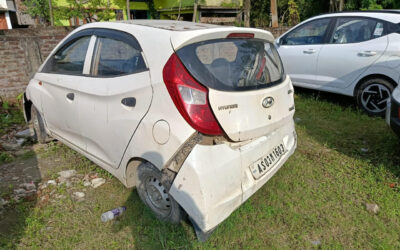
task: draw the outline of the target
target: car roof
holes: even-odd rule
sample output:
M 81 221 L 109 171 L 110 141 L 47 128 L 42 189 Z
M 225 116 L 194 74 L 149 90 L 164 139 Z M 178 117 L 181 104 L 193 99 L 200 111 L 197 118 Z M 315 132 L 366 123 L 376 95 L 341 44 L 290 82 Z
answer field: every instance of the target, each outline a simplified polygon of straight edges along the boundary
M 121 23 L 138 25 L 155 28 L 173 31 L 183 31 L 200 30 L 204 29 L 217 28 L 222 26 L 220 26 L 211 24 L 197 23 L 184 21 L 166 20 L 149 20 L 143 19 L 141 20 L 131 20 L 117 21 L 117 23 Z
M 315 16 L 306 20 L 306 21 L 327 17 L 350 16 L 355 16 L 368 17 L 375 18 L 383 20 L 394 23 L 399 23 L 400 21 L 400 10 L 374 10 L 372 11 L 350 11 L 336 12 L 323 14 Z
M 104 28 L 122 30 L 130 33 L 136 37 L 140 43 L 144 40 L 152 37 L 152 44 L 156 45 L 158 41 L 168 39 L 175 50 L 192 43 L 216 39 L 225 38 L 232 33 L 253 33 L 255 39 L 261 39 L 273 42 L 274 39 L 272 35 L 269 31 L 252 28 L 245 28 L 230 26 L 225 26 L 182 21 L 166 20 L 129 20 L 127 21 L 101 22 L 97 22 L 83 25 L 72 32 L 77 32 L 85 29 L 94 28 Z

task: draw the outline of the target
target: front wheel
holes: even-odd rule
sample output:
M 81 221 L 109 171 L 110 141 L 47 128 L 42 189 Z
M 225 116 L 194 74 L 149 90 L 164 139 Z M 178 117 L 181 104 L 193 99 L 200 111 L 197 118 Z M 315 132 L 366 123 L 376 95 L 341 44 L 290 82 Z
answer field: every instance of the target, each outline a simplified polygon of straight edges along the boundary
M 365 111 L 370 115 L 377 116 L 381 116 L 385 115 L 387 105 L 390 100 L 392 91 L 393 91 L 394 87 L 390 82 L 382 78 L 371 78 L 362 83 L 358 89 L 356 94 L 357 102 L 360 108 L 361 108 Z
M 168 184 L 162 183 L 162 173 L 155 167 L 151 163 L 145 162 L 138 166 L 137 171 L 137 183 L 136 188 L 139 195 L 141 199 L 153 212 L 159 219 L 165 221 L 177 224 L 182 220 L 183 216 L 183 211 L 179 205 L 168 193 L 169 187 L 167 186 Z

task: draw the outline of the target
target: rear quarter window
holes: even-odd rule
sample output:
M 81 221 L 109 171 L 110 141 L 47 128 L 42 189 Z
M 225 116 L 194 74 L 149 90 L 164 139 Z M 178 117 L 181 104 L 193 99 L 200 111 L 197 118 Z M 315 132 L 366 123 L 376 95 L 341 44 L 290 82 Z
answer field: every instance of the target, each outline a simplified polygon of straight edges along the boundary
M 140 51 L 124 41 L 120 40 L 113 39 L 108 37 L 98 37 L 94 54 L 92 66 L 92 75 L 97 76 L 117 76 L 131 74 L 141 72 L 147 70 L 146 66 L 143 59 Z
M 275 85 L 283 80 L 283 67 L 277 51 L 272 43 L 257 39 L 219 39 L 189 45 L 177 51 L 178 56 L 187 69 L 195 79 L 207 87 L 218 90 L 237 91 L 264 88 Z

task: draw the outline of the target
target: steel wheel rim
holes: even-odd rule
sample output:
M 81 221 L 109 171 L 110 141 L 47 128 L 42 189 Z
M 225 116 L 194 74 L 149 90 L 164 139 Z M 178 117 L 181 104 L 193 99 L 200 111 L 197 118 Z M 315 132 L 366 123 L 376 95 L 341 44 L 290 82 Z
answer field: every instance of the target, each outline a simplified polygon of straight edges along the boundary
M 167 191 L 160 181 L 157 177 L 152 176 L 147 178 L 145 183 L 146 193 L 151 207 L 155 210 L 162 214 L 167 215 L 171 210 L 171 202 Z
M 377 83 L 376 83 L 368 85 L 365 89 L 363 89 L 361 96 L 361 102 L 364 108 L 368 111 L 374 113 L 379 113 L 385 111 L 386 109 L 387 104 L 390 99 L 391 95 L 389 88 L 384 85 Z

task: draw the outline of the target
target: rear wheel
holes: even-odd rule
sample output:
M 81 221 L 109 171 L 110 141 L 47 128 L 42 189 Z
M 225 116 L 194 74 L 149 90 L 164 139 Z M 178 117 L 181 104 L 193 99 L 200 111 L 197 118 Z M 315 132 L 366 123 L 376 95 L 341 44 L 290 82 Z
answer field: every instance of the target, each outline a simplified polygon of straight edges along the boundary
M 35 105 L 31 105 L 31 117 L 29 125 L 30 129 L 32 129 L 34 132 L 34 139 L 38 141 L 40 143 L 45 143 L 46 141 L 47 135 L 45 129 L 43 120 L 40 114 L 34 106 Z
M 359 107 L 366 111 L 369 115 L 382 116 L 384 115 L 386 110 L 387 104 L 390 100 L 392 91 L 393 91 L 394 87 L 390 82 L 382 78 L 372 78 L 363 82 L 358 89 L 356 96 Z
M 146 162 L 138 166 L 137 173 L 137 186 L 136 184 L 137 191 L 141 199 L 153 212 L 159 219 L 169 222 L 174 223 L 178 223 L 182 220 L 183 216 L 183 212 L 178 203 L 167 193 L 170 187 L 170 183 L 166 183 L 162 182 L 162 173 L 150 163 Z

